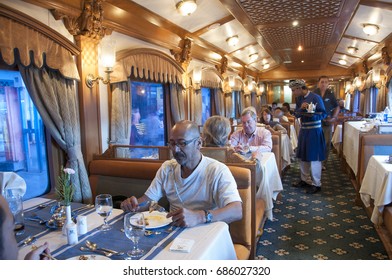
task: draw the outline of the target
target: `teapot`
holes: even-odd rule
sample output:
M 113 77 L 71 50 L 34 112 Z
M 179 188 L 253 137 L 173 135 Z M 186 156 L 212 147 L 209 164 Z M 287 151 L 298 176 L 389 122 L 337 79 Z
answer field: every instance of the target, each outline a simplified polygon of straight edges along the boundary
M 308 104 L 307 109 L 308 112 L 314 112 L 316 108 L 316 104 L 313 104 L 312 102 Z

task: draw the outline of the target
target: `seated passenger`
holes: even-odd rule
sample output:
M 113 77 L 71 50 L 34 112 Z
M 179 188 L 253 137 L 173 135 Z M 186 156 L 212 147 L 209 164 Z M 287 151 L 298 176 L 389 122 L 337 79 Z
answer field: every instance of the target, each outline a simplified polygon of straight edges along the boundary
M 278 122 L 274 121 L 272 121 L 272 114 L 270 110 L 268 109 L 264 109 L 262 112 L 261 119 L 261 123 L 264 124 L 265 124 L 265 128 L 269 130 L 272 134 L 287 134 L 287 130 Z
M 284 115 L 284 113 L 280 107 L 278 107 L 274 110 L 273 115 L 273 117 L 274 121 L 276 119 L 280 121 L 278 122 L 283 122 L 288 123 L 289 121 L 288 117 Z
M 224 117 L 216 115 L 211 117 L 207 119 L 203 127 L 203 131 L 204 145 L 206 147 L 227 147 L 227 152 L 228 158 L 226 159 L 230 162 L 243 162 L 250 161 L 245 158 L 239 154 L 235 152 L 233 148 L 228 146 L 228 138 L 231 131 L 230 120 Z M 251 161 L 256 160 L 257 156 L 257 151 L 252 156 Z
M 191 227 L 204 223 L 216 221 L 223 221 L 227 223 L 242 219 L 242 210 L 241 199 L 238 192 L 235 180 L 228 167 L 224 164 L 211 158 L 203 156 L 200 150 L 202 142 L 197 124 L 186 120 L 178 122 L 172 129 L 169 143 L 174 159 L 165 161 L 160 168 L 151 184 L 143 196 L 137 199 L 134 195 L 121 203 L 121 207 L 124 211 L 147 210 L 147 207 L 138 207 L 141 203 L 153 200 L 158 202 L 161 197 L 166 196 L 170 204 L 170 211 L 166 217 L 172 217 L 172 226 Z
M 18 249 L 14 231 L 14 219 L 7 202 L 5 198 L 0 195 L 0 260 L 16 260 L 18 257 Z M 33 250 L 26 255 L 24 259 L 27 260 L 38 260 L 43 259 L 48 260 L 49 258 L 41 254 L 49 255 L 50 253 L 49 248 L 48 250 L 49 245 L 45 242 L 44 244 Z
M 236 131 L 230 136 L 231 145 L 237 153 L 238 152 L 244 154 L 251 152 L 271 152 L 272 148 L 272 137 L 271 132 L 264 127 L 257 127 L 257 116 L 256 111 L 254 107 L 249 107 L 244 109 L 241 115 L 242 129 Z

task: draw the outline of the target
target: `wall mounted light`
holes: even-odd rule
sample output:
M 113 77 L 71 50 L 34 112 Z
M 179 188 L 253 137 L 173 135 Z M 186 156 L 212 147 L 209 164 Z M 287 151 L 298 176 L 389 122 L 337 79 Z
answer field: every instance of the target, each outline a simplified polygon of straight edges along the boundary
M 179 13 L 184 16 L 188 16 L 192 14 L 197 9 L 197 5 L 195 0 L 182 0 L 176 4 L 176 8 Z
M 104 78 L 100 76 L 96 77 L 95 78 L 93 74 L 88 74 L 85 79 L 85 80 L 87 87 L 92 88 L 96 82 L 97 84 L 100 79 L 104 84 L 109 84 L 110 82 L 110 75 L 113 71 L 113 67 L 115 63 L 116 59 L 116 52 L 115 48 L 116 42 L 106 37 L 104 38 L 103 38 L 100 44 L 99 56 L 100 64 L 104 67 L 104 71 L 106 74 L 106 78 Z
M 368 35 L 369 36 L 371 36 L 377 34 L 379 30 L 379 26 L 375 24 L 366 23 L 364 24 L 363 25 L 363 29 L 364 33 Z
M 195 68 L 193 70 L 193 86 L 195 90 L 199 90 L 201 87 L 202 71 L 202 67 L 200 66 L 195 66 Z
M 380 73 L 381 75 L 381 71 L 380 68 L 375 68 L 377 69 L 373 69 L 372 77 L 373 83 L 377 84 L 378 83 L 380 82 L 381 77 Z
M 239 41 L 239 39 L 237 35 L 230 37 L 226 40 L 229 46 L 236 46 Z
M 353 46 L 349 46 L 348 48 L 347 46 L 347 52 L 351 54 L 353 54 L 357 53 L 358 49 L 358 48 Z
M 233 75 L 230 75 L 229 78 L 229 85 L 232 89 L 235 85 L 235 79 Z
M 362 85 L 362 81 L 361 76 L 360 78 L 359 76 L 354 79 L 354 80 L 356 88 L 360 88 Z
M 345 92 L 349 92 L 351 88 L 351 82 L 349 81 L 347 81 L 345 87 Z

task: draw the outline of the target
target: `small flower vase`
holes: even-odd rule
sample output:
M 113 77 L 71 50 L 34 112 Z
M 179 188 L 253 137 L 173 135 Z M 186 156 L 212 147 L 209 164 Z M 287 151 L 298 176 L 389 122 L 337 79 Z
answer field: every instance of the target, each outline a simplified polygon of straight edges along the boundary
M 64 224 L 62 228 L 62 233 L 63 235 L 67 235 L 67 225 L 69 225 L 73 224 L 72 218 L 71 205 L 68 205 L 64 206 L 64 207 L 66 211 L 66 219 Z

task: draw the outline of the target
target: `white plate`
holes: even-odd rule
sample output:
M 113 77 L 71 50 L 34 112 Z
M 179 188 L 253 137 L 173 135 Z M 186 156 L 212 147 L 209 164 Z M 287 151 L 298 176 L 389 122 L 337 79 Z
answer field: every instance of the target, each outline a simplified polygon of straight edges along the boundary
M 171 223 L 172 221 L 172 219 L 170 218 L 166 218 L 167 212 L 152 211 L 151 213 L 148 211 L 144 211 L 146 212 L 142 212 L 146 220 L 147 223 L 148 221 L 148 225 L 146 225 L 146 229 L 153 229 L 162 227 L 167 225 Z
M 97 255 L 93 254 L 91 255 L 81 255 L 69 258 L 66 260 L 80 260 L 80 257 L 86 257 L 89 258 L 85 260 L 111 260 L 110 258 L 102 255 Z

